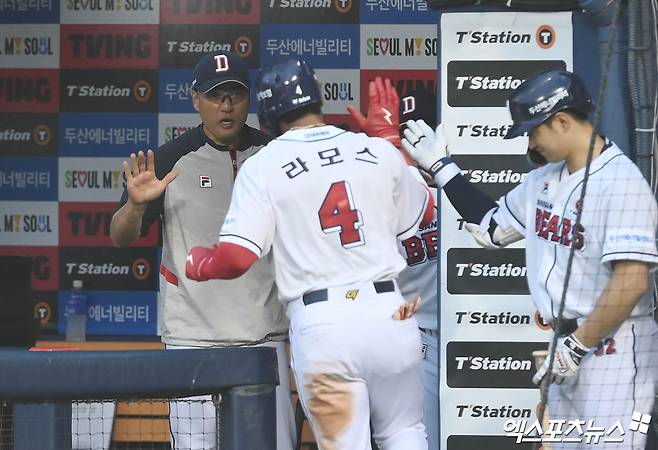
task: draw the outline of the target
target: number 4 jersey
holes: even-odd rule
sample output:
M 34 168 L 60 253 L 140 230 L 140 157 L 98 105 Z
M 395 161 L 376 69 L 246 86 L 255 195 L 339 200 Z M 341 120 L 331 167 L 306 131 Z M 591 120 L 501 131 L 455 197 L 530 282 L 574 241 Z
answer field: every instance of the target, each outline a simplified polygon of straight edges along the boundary
M 394 279 L 407 263 L 399 253 L 397 242 L 415 235 L 431 197 L 425 186 L 416 179 L 397 150 L 385 140 L 345 131 L 329 125 L 319 127 L 290 130 L 270 143 L 244 164 L 237 178 L 229 211 L 220 234 L 220 241 L 238 244 L 261 256 L 273 249 L 275 273 L 281 301 L 285 304 L 306 292 L 327 287 L 368 281 Z

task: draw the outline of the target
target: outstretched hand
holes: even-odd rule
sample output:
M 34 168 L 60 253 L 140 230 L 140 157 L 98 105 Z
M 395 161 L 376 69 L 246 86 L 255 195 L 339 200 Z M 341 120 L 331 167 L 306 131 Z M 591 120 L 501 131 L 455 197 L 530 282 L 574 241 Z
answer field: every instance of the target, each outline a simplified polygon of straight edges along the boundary
M 397 147 L 400 147 L 399 124 L 399 97 L 397 92 L 388 78 L 384 80 L 380 77 L 376 77 L 375 80 L 369 82 L 369 101 L 367 117 L 364 117 L 360 110 L 352 106 L 348 106 L 348 111 L 354 118 L 363 131 L 370 136 L 383 138 L 387 140 Z
M 123 164 L 129 201 L 138 206 L 143 207 L 149 202 L 159 197 L 170 183 L 179 175 L 174 171 L 169 172 L 162 180 L 158 179 L 155 173 L 155 167 L 154 154 L 152 150 L 148 150 L 146 156 L 142 150 L 136 154 L 131 152 L 130 159 L 130 163 L 124 160 Z
M 449 157 L 447 141 L 445 137 L 442 124 L 439 124 L 434 131 L 423 119 L 419 120 L 410 120 L 406 122 L 407 126 L 401 144 L 403 148 L 421 167 L 427 171 L 434 177 L 443 165 L 448 162 L 444 159 Z

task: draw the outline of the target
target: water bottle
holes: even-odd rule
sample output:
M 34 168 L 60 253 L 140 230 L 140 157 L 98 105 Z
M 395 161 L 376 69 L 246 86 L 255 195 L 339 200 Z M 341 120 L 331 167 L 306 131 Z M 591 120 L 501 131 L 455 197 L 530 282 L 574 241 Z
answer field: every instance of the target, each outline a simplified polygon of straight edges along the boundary
M 87 297 L 83 290 L 83 282 L 80 280 L 73 280 L 73 287 L 68 300 L 65 306 L 66 328 L 66 341 L 86 341 Z

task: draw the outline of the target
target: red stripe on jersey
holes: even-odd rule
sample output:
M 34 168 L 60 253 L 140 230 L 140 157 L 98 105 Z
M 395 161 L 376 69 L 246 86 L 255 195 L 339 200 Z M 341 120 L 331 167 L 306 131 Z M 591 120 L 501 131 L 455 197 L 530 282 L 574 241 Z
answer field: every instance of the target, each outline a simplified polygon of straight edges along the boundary
M 178 280 L 177 276 L 163 265 L 161 265 L 160 268 L 160 272 L 164 277 L 166 281 L 173 285 L 178 286 Z

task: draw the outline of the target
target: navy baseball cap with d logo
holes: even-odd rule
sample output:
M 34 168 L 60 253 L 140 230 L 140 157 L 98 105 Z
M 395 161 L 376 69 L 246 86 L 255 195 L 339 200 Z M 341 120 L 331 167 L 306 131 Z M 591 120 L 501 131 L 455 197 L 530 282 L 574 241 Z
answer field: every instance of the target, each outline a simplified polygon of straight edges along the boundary
M 245 62 L 239 56 L 232 52 L 228 51 L 224 52 L 217 52 L 204 55 L 198 62 L 193 71 L 192 89 L 203 94 L 224 83 L 233 82 L 240 84 L 248 90 L 250 89 L 250 81 L 248 69 Z

